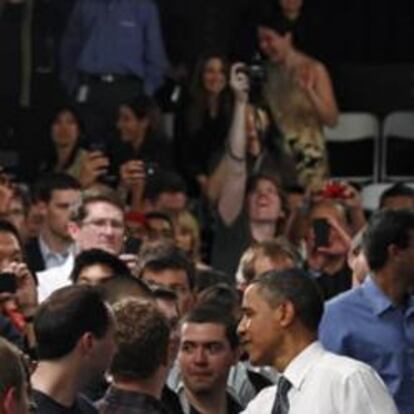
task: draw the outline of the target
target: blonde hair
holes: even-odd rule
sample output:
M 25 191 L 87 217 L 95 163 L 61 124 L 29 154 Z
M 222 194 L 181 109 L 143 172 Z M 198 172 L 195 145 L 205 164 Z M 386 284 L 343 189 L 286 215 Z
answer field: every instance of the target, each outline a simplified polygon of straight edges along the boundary
M 178 214 L 174 219 L 174 231 L 179 231 L 185 233 L 190 233 L 192 240 L 191 250 L 189 253 L 191 259 L 198 259 L 200 254 L 201 242 L 200 228 L 197 220 L 191 213 L 187 211 L 183 211 Z

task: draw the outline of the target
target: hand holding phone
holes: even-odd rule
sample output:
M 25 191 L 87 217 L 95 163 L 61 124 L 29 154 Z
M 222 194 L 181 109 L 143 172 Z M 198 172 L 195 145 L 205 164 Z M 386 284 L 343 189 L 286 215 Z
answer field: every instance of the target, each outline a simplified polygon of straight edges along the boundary
M 327 247 L 329 244 L 330 229 L 330 225 L 327 219 L 323 218 L 317 218 L 319 219 L 315 219 L 312 221 L 312 225 L 314 236 L 314 243 L 315 249 L 319 248 L 320 247 Z
M 127 254 L 138 254 L 138 251 L 142 243 L 141 239 L 134 237 L 128 237 L 124 245 L 124 253 Z

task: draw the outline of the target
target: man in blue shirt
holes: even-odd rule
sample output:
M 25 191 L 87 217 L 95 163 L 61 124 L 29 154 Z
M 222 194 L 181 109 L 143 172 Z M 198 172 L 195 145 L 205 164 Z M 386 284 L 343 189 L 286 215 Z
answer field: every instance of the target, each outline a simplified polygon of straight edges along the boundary
M 384 210 L 378 212 L 372 217 L 364 235 L 363 246 L 368 263 L 372 272 L 361 286 L 338 296 L 327 303 L 320 328 L 320 340 L 328 350 L 364 361 L 374 367 L 387 385 L 395 400 L 401 414 L 412 414 L 414 410 L 414 252 L 414 210 Z
M 167 61 L 162 38 L 157 7 L 152 0 L 83 0 L 76 3 L 64 35 L 61 48 L 61 78 L 66 88 L 83 107 L 86 113 L 86 125 L 93 140 L 100 140 L 108 131 L 108 126 L 114 122 L 114 115 L 119 105 L 143 93 L 151 95 L 161 86 L 167 66 Z

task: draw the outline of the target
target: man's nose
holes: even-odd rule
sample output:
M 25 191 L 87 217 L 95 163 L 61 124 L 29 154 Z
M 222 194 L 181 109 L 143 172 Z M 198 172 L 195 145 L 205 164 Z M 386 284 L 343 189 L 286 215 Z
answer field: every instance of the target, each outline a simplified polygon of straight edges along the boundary
M 245 332 L 246 328 L 246 325 L 244 316 L 243 316 L 240 321 L 237 327 L 237 332 L 239 336 L 243 336 Z
M 199 364 L 205 364 L 207 360 L 206 356 L 206 352 L 204 348 L 202 347 L 200 347 L 196 349 L 194 355 L 194 361 Z

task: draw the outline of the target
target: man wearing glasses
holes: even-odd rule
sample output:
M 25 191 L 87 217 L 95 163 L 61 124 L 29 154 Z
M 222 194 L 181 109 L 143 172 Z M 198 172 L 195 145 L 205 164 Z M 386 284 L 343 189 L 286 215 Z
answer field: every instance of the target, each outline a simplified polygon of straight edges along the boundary
M 107 195 L 85 196 L 79 205 L 73 208 L 73 212 L 69 226 L 69 231 L 75 243 L 78 253 L 91 249 L 100 249 L 117 256 L 121 253 L 123 245 L 125 230 L 123 207 L 122 203 L 114 197 Z M 65 263 L 61 266 L 37 273 L 39 284 L 38 288 L 39 302 L 43 301 L 54 291 L 60 288 L 71 284 L 70 275 L 73 269 L 74 261 L 74 257 L 72 254 Z

